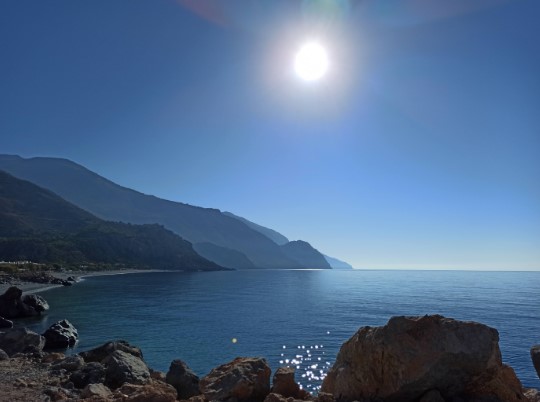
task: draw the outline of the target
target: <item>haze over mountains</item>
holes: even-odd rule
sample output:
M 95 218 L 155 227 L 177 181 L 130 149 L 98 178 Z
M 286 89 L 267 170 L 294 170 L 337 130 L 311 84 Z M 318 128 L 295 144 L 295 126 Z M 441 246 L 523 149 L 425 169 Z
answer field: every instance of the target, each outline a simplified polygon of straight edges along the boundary
M 221 266 L 231 268 L 265 268 L 300 269 L 311 268 L 328 269 L 332 266 L 323 255 L 306 242 L 300 241 L 289 242 L 285 236 L 230 213 L 223 213 L 216 209 L 198 207 L 182 203 L 165 200 L 120 186 L 69 160 L 56 158 L 31 158 L 27 159 L 11 155 L 0 155 L 0 169 L 8 172 L 14 176 L 32 182 L 57 194 L 66 200 L 102 219 L 135 224 L 159 224 L 172 231 L 193 244 L 195 251 L 207 259 Z
M 99 267 L 104 265 L 117 267 L 124 266 L 146 268 L 194 270 L 218 270 L 223 268 L 203 258 L 194 251 L 191 244 L 158 224 L 136 225 L 117 222 L 106 222 L 71 204 L 52 192 L 26 181 L 16 178 L 5 172 L 0 170 L 0 260 L 11 261 L 28 261 L 78 266 L 88 264 Z

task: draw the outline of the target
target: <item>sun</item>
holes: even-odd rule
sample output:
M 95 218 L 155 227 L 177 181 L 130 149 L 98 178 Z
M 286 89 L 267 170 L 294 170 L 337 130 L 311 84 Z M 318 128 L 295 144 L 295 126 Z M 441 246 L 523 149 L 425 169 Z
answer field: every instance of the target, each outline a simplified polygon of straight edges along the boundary
M 324 77 L 328 70 L 329 62 L 326 50 L 322 45 L 317 42 L 310 42 L 301 46 L 296 54 L 294 62 L 295 71 L 299 78 L 305 81 L 317 81 Z

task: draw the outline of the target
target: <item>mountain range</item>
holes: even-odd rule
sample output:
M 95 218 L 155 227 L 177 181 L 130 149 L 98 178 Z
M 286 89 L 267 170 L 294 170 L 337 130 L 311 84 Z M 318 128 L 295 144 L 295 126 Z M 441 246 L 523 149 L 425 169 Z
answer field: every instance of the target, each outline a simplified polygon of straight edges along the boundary
M 308 243 L 301 241 L 290 241 L 284 236 L 273 230 L 256 224 L 236 215 L 211 208 L 203 208 L 179 202 L 170 201 L 147 195 L 119 185 L 67 159 L 39 157 L 33 158 L 24 158 L 14 155 L 0 155 L 0 169 L 18 178 L 26 180 L 55 193 L 67 201 L 103 220 L 137 224 L 159 224 L 193 244 L 193 249 L 203 257 L 223 267 L 244 269 L 263 268 L 272 268 L 301 269 L 310 268 L 329 269 L 333 266 L 343 268 L 348 264 L 322 254 Z
M 85 265 L 102 266 L 124 266 L 144 268 L 195 270 L 218 270 L 223 268 L 213 262 L 206 260 L 194 251 L 191 244 L 158 224 L 134 225 L 125 223 L 104 221 L 66 201 L 57 195 L 32 183 L 16 178 L 5 172 L 0 170 L 0 259 L 6 261 L 24 261 L 75 266 Z

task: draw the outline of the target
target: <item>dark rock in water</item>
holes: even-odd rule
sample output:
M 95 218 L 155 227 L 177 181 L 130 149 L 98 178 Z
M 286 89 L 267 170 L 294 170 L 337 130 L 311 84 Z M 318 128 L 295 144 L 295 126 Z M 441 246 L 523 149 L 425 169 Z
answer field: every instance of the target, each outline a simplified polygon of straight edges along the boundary
M 271 371 L 265 359 L 259 358 L 239 358 L 213 369 L 208 375 L 201 379 L 199 385 L 201 393 L 210 401 L 217 400 L 234 400 L 238 402 L 262 402 L 270 391 L 270 377 Z
M 187 399 L 193 396 L 200 394 L 199 389 L 199 377 L 181 360 L 178 359 L 171 362 L 169 370 L 166 375 L 165 382 L 173 386 L 177 392 L 178 400 Z
M 280 394 L 281 396 L 302 399 L 306 398 L 310 394 L 305 391 L 301 390 L 299 386 L 295 380 L 295 369 L 292 367 L 279 367 L 276 371 L 273 377 L 272 387 L 271 392 L 276 394 Z
M 4 332 L 0 332 L 0 349 L 3 349 L 10 357 L 18 353 L 30 353 L 41 352 L 45 344 L 45 338 L 40 335 L 25 328 L 13 328 L 15 329 L 10 329 Z
M 16 287 L 11 287 L 2 295 L 0 295 L 0 316 L 7 318 L 17 318 L 24 317 L 35 316 L 39 314 L 34 308 L 24 303 L 21 298 L 22 294 L 22 290 Z
M 72 373 L 69 379 L 78 388 L 84 388 L 89 384 L 93 384 L 102 383 L 105 381 L 106 369 L 101 363 L 95 362 L 90 362 L 81 367 L 80 369 Z
M 436 389 L 446 401 L 458 396 L 468 400 L 491 398 L 492 401 L 516 402 L 524 401 L 520 383 L 512 369 L 502 364 L 498 342 L 499 338 L 496 330 L 479 323 L 458 321 L 436 315 L 420 317 L 393 317 L 382 327 L 363 327 L 341 347 L 335 363 L 322 383 L 322 391 L 331 393 L 342 402 L 366 399 L 403 402 L 419 400 L 428 390 Z
M 540 378 L 540 345 L 536 345 L 531 348 L 530 352 L 533 365 L 536 371 L 539 378 Z
M 43 335 L 46 340 L 45 348 L 47 349 L 64 348 L 73 346 L 77 341 L 78 337 L 78 333 L 74 326 L 67 320 L 61 320 L 51 326 L 47 330 Z
M 1 299 L 6 300 L 17 300 L 21 298 L 22 294 L 22 290 L 14 286 L 12 286 L 5 291 L 3 295 L 0 296 Z
M 70 282 L 76 282 L 76 278 L 72 276 L 69 276 L 66 280 Z
M 27 305 L 33 307 L 36 312 L 40 313 L 49 310 L 49 306 L 46 300 L 42 298 L 42 297 L 38 295 L 30 294 L 31 295 L 26 295 L 22 298 L 22 302 Z
M 121 340 L 114 341 L 108 342 L 101 346 L 96 348 L 79 354 L 86 362 L 101 362 L 115 351 L 118 350 L 128 353 L 143 360 L 143 357 L 141 349 L 135 346 L 130 345 L 127 341 Z
M 106 373 L 105 384 L 111 388 L 116 389 L 126 382 L 133 384 L 144 384 L 148 382 L 150 378 L 150 373 L 148 368 L 144 362 L 140 358 L 120 350 L 116 350 L 109 356 L 103 360 L 103 364 L 106 366 Z
M 7 353 L 2 349 L 0 349 L 0 361 L 9 359 L 9 357 Z
M 11 328 L 13 327 L 13 322 L 9 320 L 5 319 L 2 317 L 0 317 L 0 329 Z

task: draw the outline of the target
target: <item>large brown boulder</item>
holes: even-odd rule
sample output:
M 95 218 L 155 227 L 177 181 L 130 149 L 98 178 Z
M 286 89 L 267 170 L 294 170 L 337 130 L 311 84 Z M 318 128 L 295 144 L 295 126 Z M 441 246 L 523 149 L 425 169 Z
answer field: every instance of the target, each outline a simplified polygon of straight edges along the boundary
M 306 399 L 310 394 L 306 391 L 302 390 L 298 384 L 295 380 L 295 371 L 294 367 L 279 367 L 276 371 L 273 377 L 271 393 L 278 394 L 284 397 L 291 397 L 297 399 Z
M 269 393 L 270 389 L 270 377 L 271 371 L 265 359 L 259 358 L 244 358 L 240 357 L 230 362 L 213 369 L 208 375 L 201 379 L 199 385 L 201 393 L 210 401 L 218 400 L 221 401 L 252 402 L 262 402 Z
M 165 381 L 176 389 L 178 395 L 178 399 L 188 399 L 193 396 L 200 394 L 199 387 L 199 377 L 188 367 L 186 363 L 178 359 L 171 362 L 170 368 L 165 377 Z
M 390 402 L 397 401 L 404 402 L 418 400 L 429 390 L 437 390 L 446 401 L 458 396 L 466 400 L 488 398 L 493 401 L 524 402 L 520 383 L 512 369 L 503 365 L 498 344 L 498 332 L 493 328 L 474 322 L 464 322 L 435 315 L 420 317 L 393 317 L 382 327 L 363 327 L 341 347 L 335 363 L 323 382 L 322 391 L 332 393 L 339 401 L 350 401 L 366 399 L 377 399 Z
M 534 367 L 539 378 L 540 378 L 540 345 L 536 345 L 531 348 L 530 353 L 533 364 Z

